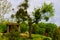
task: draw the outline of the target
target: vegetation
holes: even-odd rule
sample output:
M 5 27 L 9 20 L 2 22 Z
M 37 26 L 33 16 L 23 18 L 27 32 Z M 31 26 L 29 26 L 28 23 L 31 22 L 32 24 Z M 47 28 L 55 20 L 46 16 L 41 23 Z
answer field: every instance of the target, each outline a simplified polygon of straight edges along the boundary
M 17 26 L 12 24 L 12 27 L 10 24 L 8 28 L 7 23 L 10 22 L 12 21 L 9 21 L 8 19 L 8 21 L 4 19 L 4 15 L 10 11 L 12 9 L 10 8 L 11 6 L 10 2 L 9 4 L 7 0 L 4 0 L 3 3 L 1 1 L 0 5 L 2 5 L 0 8 L 1 11 L 0 10 L 0 18 L 1 18 L 0 22 L 1 20 L 0 25 L 0 40 L 60 40 L 60 26 L 59 28 L 56 24 L 52 23 L 45 23 L 40 21 L 45 20 L 47 22 L 48 21 L 50 17 L 54 16 L 54 11 L 52 3 L 48 4 L 45 3 L 41 6 L 43 7 L 37 8 L 36 7 L 32 13 L 33 18 L 32 19 L 28 12 L 29 4 L 28 3 L 29 1 L 28 0 L 24 0 L 24 2 L 18 6 L 19 8 L 16 13 L 11 15 L 12 16 L 10 17 L 15 20 L 16 18 L 16 24 L 17 23 L 19 24 L 17 25 L 18 27 L 15 27 Z M 9 32 L 8 34 L 7 29 L 9 29 L 8 32 L 9 30 Z M 7 2 L 6 4 L 5 6 L 5 2 Z M 22 32 L 17 31 L 19 30 Z M 13 23 L 15 23 L 15 22 L 11 22 Z M 20 27 L 20 29 L 17 28 Z M 14 10 L 13 8 L 12 10 Z M 2 6 L 3 6 L 3 7 L 2 8 Z M 6 11 L 6 9 L 7 9 L 7 10 Z M 2 14 L 1 12 L 2 11 Z M 3 17 L 3 18 L 2 19 L 2 17 Z M 11 28 L 9 28 L 9 27 L 10 27 Z M 12 31 L 10 31 L 10 30 L 11 30 Z M 14 19 L 14 18 L 15 18 L 15 19 Z
M 4 18 L 5 20 L 4 15 L 10 12 L 11 10 L 12 5 L 10 4 L 12 3 L 8 2 L 8 0 L 4 0 L 0 1 L 0 22 L 4 20 Z

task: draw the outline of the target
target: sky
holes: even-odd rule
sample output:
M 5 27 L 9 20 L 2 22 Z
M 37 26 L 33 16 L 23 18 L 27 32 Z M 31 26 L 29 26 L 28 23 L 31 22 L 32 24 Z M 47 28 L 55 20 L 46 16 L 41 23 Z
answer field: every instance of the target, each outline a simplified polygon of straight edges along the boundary
M 48 5 L 51 1 L 53 3 L 54 11 L 54 17 L 50 18 L 49 22 L 57 24 L 59 27 L 60 25 L 60 0 L 29 0 L 30 5 L 29 3 L 30 8 L 29 6 L 28 11 L 30 14 L 30 16 L 34 8 L 38 8 L 41 7 L 41 6 L 45 1 Z M 17 10 L 18 5 L 21 3 L 23 3 L 24 0 L 8 0 L 10 3 L 11 1 L 12 7 L 13 8 Z M 15 11 L 15 12 L 16 12 L 17 11 Z M 12 13 L 12 12 L 11 11 L 11 13 Z M 9 15 L 9 14 L 8 13 L 8 15 Z M 10 15 L 11 15 L 11 14 L 10 13 Z

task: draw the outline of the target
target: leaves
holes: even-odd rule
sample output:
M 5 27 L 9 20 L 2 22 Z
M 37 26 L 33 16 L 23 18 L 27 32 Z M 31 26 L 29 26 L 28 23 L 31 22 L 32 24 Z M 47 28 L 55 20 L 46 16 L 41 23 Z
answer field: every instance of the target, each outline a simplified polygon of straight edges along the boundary
M 44 3 L 44 5 L 40 8 L 37 9 L 36 7 L 36 9 L 33 13 L 34 19 L 35 19 L 35 23 L 37 23 L 43 19 L 44 20 L 48 21 L 50 17 L 51 17 L 55 14 L 53 13 L 54 11 L 52 4 L 53 3 L 48 4 Z
M 11 9 L 11 3 L 6 0 L 4 0 L 0 2 L 0 14 L 3 13 L 4 14 L 8 13 Z
M 1 2 L 0 0 L 0 16 L 1 20 L 0 18 L 1 22 L 4 18 L 4 15 L 10 12 L 8 11 L 11 11 L 11 5 L 12 7 L 11 3 L 6 0 L 2 0 Z
M 14 18 L 14 14 L 12 14 L 11 16 L 12 20 Z

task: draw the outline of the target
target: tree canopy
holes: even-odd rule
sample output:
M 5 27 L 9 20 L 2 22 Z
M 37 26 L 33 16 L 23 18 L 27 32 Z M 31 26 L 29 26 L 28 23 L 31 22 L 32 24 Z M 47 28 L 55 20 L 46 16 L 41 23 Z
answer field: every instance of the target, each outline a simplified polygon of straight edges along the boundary
M 9 0 L 4 0 L 0 1 L 0 20 L 4 19 L 4 15 L 10 12 L 8 11 L 11 11 L 11 6 L 12 6 L 10 2 L 7 1 Z

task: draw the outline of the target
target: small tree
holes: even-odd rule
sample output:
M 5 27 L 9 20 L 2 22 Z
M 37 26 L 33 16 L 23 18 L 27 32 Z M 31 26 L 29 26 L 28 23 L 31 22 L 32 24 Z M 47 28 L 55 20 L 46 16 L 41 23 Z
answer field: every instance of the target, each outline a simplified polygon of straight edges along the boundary
M 48 21 L 50 17 L 51 17 L 55 14 L 53 13 L 54 11 L 52 3 L 48 4 L 44 3 L 42 7 L 37 9 L 35 7 L 35 11 L 33 13 L 34 19 L 34 23 L 36 23 L 36 25 L 39 21 L 44 20 Z

